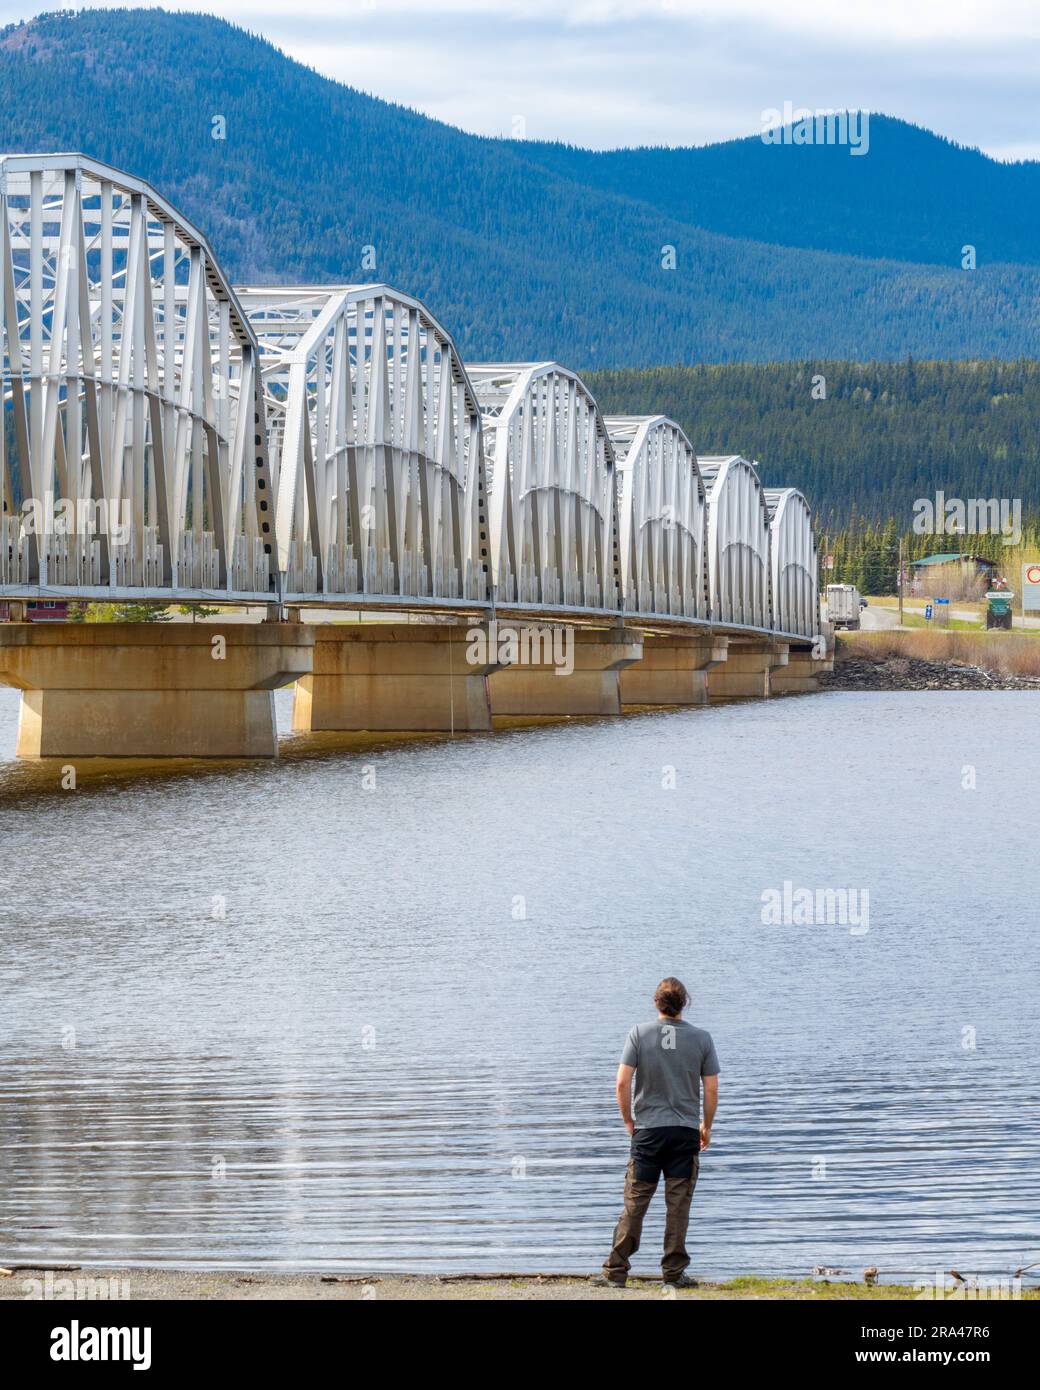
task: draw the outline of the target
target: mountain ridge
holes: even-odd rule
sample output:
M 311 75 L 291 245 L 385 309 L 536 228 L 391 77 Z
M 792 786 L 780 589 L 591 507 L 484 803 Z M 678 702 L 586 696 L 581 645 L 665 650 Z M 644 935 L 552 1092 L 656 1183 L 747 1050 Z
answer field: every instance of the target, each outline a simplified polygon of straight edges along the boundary
M 855 203 L 835 201 L 833 246 L 806 249 L 772 240 L 785 209 L 755 213 L 748 196 L 715 200 L 737 221 L 722 231 L 682 219 L 705 215 L 702 176 L 671 179 L 645 151 L 594 152 L 475 136 L 332 80 L 282 54 L 266 40 L 211 16 L 147 10 L 90 10 L 44 16 L 0 32 L 0 146 L 10 149 L 78 148 L 148 179 L 206 233 L 229 276 L 238 282 L 386 280 L 424 299 L 473 361 L 557 357 L 580 369 L 696 362 L 822 358 L 1015 357 L 1032 351 L 1040 323 L 1040 269 L 1029 263 L 981 264 L 977 271 L 840 249 L 843 224 L 858 217 Z M 679 151 L 682 163 L 712 163 L 717 181 L 753 177 L 768 147 L 753 140 Z M 926 251 L 936 227 L 924 221 L 904 234 Z M 899 122 L 871 126 L 881 150 Z M 825 149 L 811 176 L 819 181 L 835 163 Z M 210 138 L 217 115 L 226 123 L 226 140 Z M 724 168 L 729 147 L 737 147 L 740 167 Z M 662 266 L 667 246 L 675 246 L 676 269 Z M 360 264 L 364 247 L 374 248 L 375 266 Z M 631 197 L 633 157 L 641 171 Z M 823 211 L 814 234 L 826 239 Z

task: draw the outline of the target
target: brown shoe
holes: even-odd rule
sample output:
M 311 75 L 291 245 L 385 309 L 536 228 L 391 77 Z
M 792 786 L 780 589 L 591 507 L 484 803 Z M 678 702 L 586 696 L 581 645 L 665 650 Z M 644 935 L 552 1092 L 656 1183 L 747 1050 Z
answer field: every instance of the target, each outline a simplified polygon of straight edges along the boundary
M 611 1287 L 623 1289 L 626 1287 L 627 1278 L 615 1279 L 610 1277 L 603 1273 L 593 1277 L 592 1282 L 594 1286 L 601 1287 Z
M 682 1289 L 699 1287 L 699 1281 L 683 1273 L 673 1278 L 664 1277 L 663 1282 L 663 1287 L 667 1288 Z

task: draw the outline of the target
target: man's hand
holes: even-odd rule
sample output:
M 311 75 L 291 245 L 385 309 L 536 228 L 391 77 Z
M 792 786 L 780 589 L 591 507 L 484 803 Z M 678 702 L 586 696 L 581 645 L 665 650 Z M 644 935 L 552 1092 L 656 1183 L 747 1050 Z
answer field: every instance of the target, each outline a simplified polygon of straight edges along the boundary
M 632 1119 L 625 1120 L 625 1127 L 630 1137 L 634 1135 L 635 1125 Z
M 700 1146 L 702 1152 L 710 1146 L 711 1132 L 711 1127 L 702 1123 L 700 1127 Z

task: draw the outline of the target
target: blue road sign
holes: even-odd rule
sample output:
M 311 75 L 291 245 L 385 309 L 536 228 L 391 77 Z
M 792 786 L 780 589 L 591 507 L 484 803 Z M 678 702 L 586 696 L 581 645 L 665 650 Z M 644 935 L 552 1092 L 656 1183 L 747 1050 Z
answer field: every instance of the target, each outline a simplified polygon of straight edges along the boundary
M 924 611 L 924 616 L 926 621 L 931 621 L 933 614 L 932 603 L 926 603 Z

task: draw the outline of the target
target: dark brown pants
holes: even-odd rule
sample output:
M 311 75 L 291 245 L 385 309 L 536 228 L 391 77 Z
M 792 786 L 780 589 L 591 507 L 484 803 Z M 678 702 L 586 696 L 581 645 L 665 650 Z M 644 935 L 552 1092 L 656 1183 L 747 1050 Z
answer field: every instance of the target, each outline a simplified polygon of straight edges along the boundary
M 657 1181 L 640 1180 L 635 1175 L 635 1158 L 628 1165 L 624 1194 L 624 1209 L 614 1231 L 612 1249 L 602 1268 L 607 1277 L 620 1283 L 628 1277 L 631 1257 L 639 1248 L 645 1214 L 658 1185 Z M 691 1202 L 699 1171 L 699 1155 L 692 1157 L 692 1171 L 688 1178 L 665 1178 L 666 1219 L 661 1273 L 666 1281 L 675 1279 L 684 1272 L 689 1263 L 686 1240 Z

